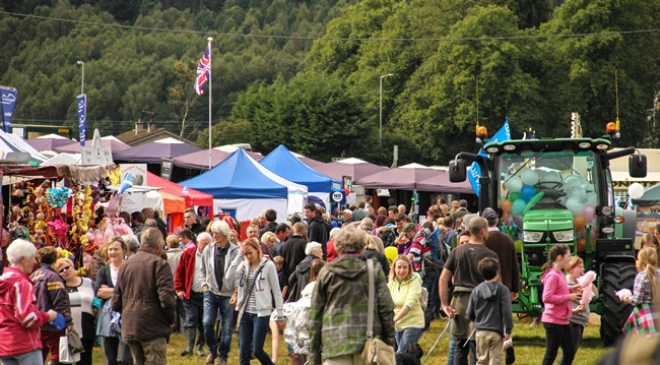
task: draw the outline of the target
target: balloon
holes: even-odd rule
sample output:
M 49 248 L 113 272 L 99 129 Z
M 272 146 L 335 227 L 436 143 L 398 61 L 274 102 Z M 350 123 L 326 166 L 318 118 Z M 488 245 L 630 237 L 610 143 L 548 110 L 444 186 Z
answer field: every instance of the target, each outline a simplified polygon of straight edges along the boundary
M 528 169 L 524 169 L 521 174 L 521 179 L 524 184 L 529 185 L 534 185 L 538 183 L 539 181 L 539 177 L 535 170 Z
M 569 175 L 564 179 L 563 186 L 565 190 L 565 191 L 569 192 L 571 191 L 573 187 L 582 186 L 581 182 L 577 177 L 573 175 Z
M 519 200 L 514 201 L 512 205 L 512 208 L 511 213 L 514 215 L 521 215 L 526 205 L 526 202 L 522 199 L 517 199 Z
M 589 183 L 586 183 L 581 185 L 584 190 L 588 193 L 590 193 L 594 192 L 594 185 Z
M 586 200 L 587 196 L 585 189 L 581 187 L 583 186 L 576 186 L 571 189 L 570 194 L 571 197 L 574 197 L 581 201 L 582 201 Z
M 582 213 L 587 222 L 591 222 L 596 216 L 596 210 L 594 206 L 592 205 L 587 205 L 583 208 Z
M 628 191 L 629 196 L 633 199 L 637 199 L 641 198 L 644 194 L 644 190 L 643 186 L 639 183 L 634 183 L 629 186 Z
M 553 182 L 560 182 L 561 180 L 561 178 L 558 172 L 554 171 L 548 171 L 545 176 L 544 181 Z
M 525 202 L 529 202 L 536 194 L 536 190 L 533 186 L 529 185 L 525 185 L 520 191 L 521 196 L 522 198 Z
M 595 192 L 588 192 L 587 195 L 587 203 L 596 206 L 597 204 L 597 196 Z
M 518 253 L 518 254 L 522 253 L 522 242 L 521 240 L 517 240 L 513 242 L 516 249 L 516 253 Z
M 345 196 L 349 196 L 350 194 L 350 190 L 348 188 L 344 188 Z
M 521 190 L 523 183 L 522 185 L 522 180 L 518 177 L 517 176 L 513 176 L 505 182 L 505 186 L 509 191 L 513 192 L 517 192 Z
M 510 226 L 513 225 L 514 221 L 513 216 L 510 214 L 509 214 L 504 217 L 503 221 L 506 226 Z
M 510 213 L 512 208 L 512 201 L 507 199 L 505 199 L 505 200 L 501 202 L 500 207 L 504 213 Z
M 540 192 L 534 196 L 527 204 L 524 210 L 523 211 L 523 215 L 525 214 L 534 207 L 539 200 L 542 199 L 545 193 L 546 192 Z
M 577 215 L 574 217 L 574 221 L 575 231 L 580 231 L 584 229 L 586 225 L 587 220 L 586 219 L 583 215 Z
M 578 252 L 585 252 L 586 250 L 586 240 L 585 238 L 581 238 L 576 241 L 576 247 Z
M 572 197 L 568 199 L 566 203 L 566 207 L 574 216 L 582 213 L 583 207 L 582 203 L 576 198 Z
M 516 200 L 520 199 L 522 198 L 519 192 L 510 192 L 508 195 L 507 199 L 513 202 Z

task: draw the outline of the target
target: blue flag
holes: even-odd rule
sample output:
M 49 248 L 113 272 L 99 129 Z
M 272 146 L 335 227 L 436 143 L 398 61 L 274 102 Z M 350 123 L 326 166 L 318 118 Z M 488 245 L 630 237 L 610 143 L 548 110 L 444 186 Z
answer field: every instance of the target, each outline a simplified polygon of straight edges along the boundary
M 4 86 L 0 86 L 0 90 L 1 98 L 0 106 L 2 119 L 2 127 L 3 131 L 9 133 L 13 113 L 17 99 L 17 89 L 9 87 Z
M 77 96 L 77 106 L 78 116 L 79 138 L 81 146 L 85 146 L 86 134 L 86 94 L 81 95 Z
M 120 187 L 119 192 L 121 194 L 131 187 L 133 187 L 133 179 L 131 174 L 129 173 L 128 173 L 125 178 Z
M 481 170 L 479 165 L 474 161 L 468 170 L 467 176 L 470 183 L 476 195 L 479 196 L 480 192 L 478 181 L 481 174 Z M 491 143 L 496 143 L 506 141 L 511 139 L 510 126 L 509 128 L 508 117 L 504 124 L 500 129 L 483 147 L 487 147 Z M 487 154 L 482 147 L 478 153 L 479 156 L 487 157 Z

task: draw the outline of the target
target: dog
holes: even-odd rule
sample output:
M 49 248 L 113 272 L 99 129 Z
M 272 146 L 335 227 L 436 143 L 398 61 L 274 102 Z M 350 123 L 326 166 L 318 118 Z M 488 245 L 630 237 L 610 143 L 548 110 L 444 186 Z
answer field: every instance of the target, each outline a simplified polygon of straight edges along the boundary
M 421 365 L 421 359 L 423 355 L 423 351 L 421 347 L 418 343 L 410 343 L 405 347 L 405 352 L 396 354 L 396 365 Z

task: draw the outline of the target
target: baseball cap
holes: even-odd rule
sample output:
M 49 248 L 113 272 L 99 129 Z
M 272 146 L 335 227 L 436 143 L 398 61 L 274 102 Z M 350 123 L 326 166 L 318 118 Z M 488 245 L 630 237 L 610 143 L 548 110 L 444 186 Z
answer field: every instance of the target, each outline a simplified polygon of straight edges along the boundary
M 485 208 L 482 214 L 482 217 L 488 220 L 490 220 L 498 218 L 498 213 L 497 215 L 496 211 L 489 207 L 488 207 L 486 208 Z
M 65 327 L 65 320 L 62 314 L 58 313 L 56 319 L 53 321 L 49 323 L 51 325 L 56 328 L 57 331 L 60 331 L 64 329 Z
M 407 223 L 404 227 L 402 231 L 403 234 L 405 234 L 410 231 L 415 231 L 416 229 L 416 225 L 413 223 Z

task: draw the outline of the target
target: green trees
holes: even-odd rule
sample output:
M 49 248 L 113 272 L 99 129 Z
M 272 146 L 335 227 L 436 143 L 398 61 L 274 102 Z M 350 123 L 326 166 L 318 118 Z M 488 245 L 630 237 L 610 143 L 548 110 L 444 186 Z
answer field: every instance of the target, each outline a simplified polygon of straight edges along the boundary
M 86 87 L 89 125 L 115 135 L 130 128 L 146 112 L 162 126 L 185 137 L 207 144 L 208 94 L 197 96 L 192 89 L 196 65 L 209 37 L 213 36 L 213 142 L 219 144 L 249 142 L 266 153 L 281 143 L 298 152 L 323 160 L 346 154 L 389 165 L 393 144 L 399 145 L 399 163 L 416 162 L 443 165 L 460 150 L 476 150 L 473 131 L 477 121 L 493 132 L 508 118 L 516 138 L 531 127 L 539 137 L 568 137 L 570 112 L 580 112 L 586 136 L 602 136 L 604 124 L 617 118 L 614 76 L 617 72 L 622 139 L 614 144 L 657 148 L 653 103 L 660 80 L 660 33 L 634 31 L 660 29 L 660 2 L 649 0 L 418 0 L 402 2 L 391 0 L 308 0 L 300 3 L 281 0 L 191 0 L 96 2 L 85 0 L 50 2 L 33 0 L 28 2 L 4 1 L 0 5 L 12 11 L 31 11 L 40 16 L 104 23 L 111 26 L 0 16 L 0 84 L 17 87 L 20 93 L 14 120 L 76 124 L 75 97 L 79 92 L 80 70 L 75 61 L 86 61 Z M 383 143 L 378 141 L 380 76 L 392 73 L 383 80 Z M 137 30 L 120 28 L 119 24 L 140 26 Z M 176 31 L 153 31 L 145 28 L 162 28 Z M 304 37 L 323 37 L 314 41 Z

